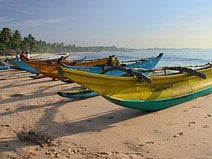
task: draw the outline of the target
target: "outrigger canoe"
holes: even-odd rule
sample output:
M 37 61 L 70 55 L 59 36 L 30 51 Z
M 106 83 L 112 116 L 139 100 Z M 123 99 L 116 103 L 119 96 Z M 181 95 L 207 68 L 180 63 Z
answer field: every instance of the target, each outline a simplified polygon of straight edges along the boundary
M 141 59 L 136 60 L 124 61 L 121 62 L 121 66 L 128 68 L 136 68 L 151 69 L 155 67 L 158 63 L 162 57 L 163 55 L 163 53 L 160 53 L 158 56 L 154 57 L 147 58 Z M 106 65 L 88 66 L 83 66 L 85 65 L 78 66 L 74 66 L 68 65 L 62 62 L 61 65 L 67 68 L 75 69 L 88 72 L 100 74 L 99 73 L 105 72 L 103 71 L 111 68 L 111 66 L 110 65 Z M 120 70 L 112 70 L 106 73 L 106 74 L 114 76 L 120 76 L 124 74 L 124 72 Z
M 11 68 L 10 67 L 10 65 L 6 62 L 0 62 L 0 70 L 3 70 Z
M 151 75 L 147 76 L 143 73 L 134 72 L 132 77 L 124 77 L 112 76 L 101 74 L 96 74 L 79 70 L 62 67 L 61 65 L 60 70 L 64 76 L 78 83 L 84 87 L 88 88 L 98 93 L 111 102 L 125 107 L 143 110 L 148 110 L 152 111 L 164 109 L 208 94 L 211 94 L 212 90 L 212 64 L 210 63 L 205 65 L 197 67 L 190 68 L 186 67 L 167 67 L 160 70 L 164 70 L 164 74 Z M 166 73 L 170 71 L 171 69 L 171 73 Z M 131 69 L 129 72 L 133 72 Z M 173 69 L 175 71 L 172 73 Z
M 23 70 L 29 72 L 33 74 L 37 74 L 36 75 L 40 74 L 40 72 L 23 61 L 20 61 L 15 59 L 12 59 L 8 61 L 15 67 L 12 67 L 20 70 Z
M 59 67 L 59 62 L 61 61 L 46 61 L 28 60 L 24 60 L 25 64 L 26 63 L 37 70 L 41 73 L 48 77 L 50 77 L 54 79 L 64 79 L 65 77 L 59 74 L 58 73 L 57 67 Z M 99 59 L 91 60 L 86 60 L 84 59 L 88 57 L 86 57 L 81 60 L 73 60 L 75 61 L 64 60 L 64 61 L 61 59 L 67 66 L 73 65 L 72 66 L 80 67 L 81 65 L 83 66 L 87 64 L 88 66 L 93 65 L 100 65 L 108 63 L 108 58 Z
M 56 61 L 62 57 L 63 58 L 67 58 L 71 55 L 68 53 L 56 53 L 51 55 L 39 54 L 41 55 L 31 57 L 31 60 L 42 61 Z
M 66 66 L 67 67 L 80 70 L 97 73 L 101 73 L 104 69 L 112 67 L 108 65 L 109 58 L 104 58 L 100 59 L 86 60 L 78 62 L 74 61 L 75 62 L 66 61 L 62 61 L 62 63 L 61 64 Z M 57 67 L 59 67 L 59 62 L 53 62 L 33 61 L 28 61 L 26 60 L 25 62 L 46 76 L 49 77 L 53 78 L 53 79 L 58 78 L 60 79 L 65 78 L 63 75 L 59 74 L 58 73 Z M 163 55 L 163 53 L 161 53 L 156 57 L 146 58 L 144 59 L 134 60 L 122 62 L 125 66 L 126 67 L 130 67 L 130 68 L 134 67 L 150 69 L 154 68 L 157 64 Z M 111 71 L 110 74 L 117 76 L 121 75 L 124 72 L 120 71 Z
M 147 58 L 145 59 L 133 60 L 122 62 L 122 66 L 129 68 L 134 68 L 134 67 L 138 68 L 149 69 L 153 69 L 157 64 L 163 55 L 163 53 L 160 53 L 157 57 Z M 63 97 L 65 97 L 73 99 L 79 99 L 77 100 L 93 97 L 98 95 L 99 94 L 90 90 L 85 90 L 85 89 L 81 87 L 76 90 L 72 90 L 66 91 L 68 90 L 63 91 L 59 91 L 58 94 L 59 95 Z M 99 66 L 68 66 L 62 63 L 60 64 L 66 67 L 84 71 L 86 71 L 96 73 L 103 73 L 103 72 L 112 68 L 111 66 L 103 66 L 105 67 Z M 119 70 L 109 70 L 107 74 L 115 76 L 120 76 L 124 74 L 126 72 Z

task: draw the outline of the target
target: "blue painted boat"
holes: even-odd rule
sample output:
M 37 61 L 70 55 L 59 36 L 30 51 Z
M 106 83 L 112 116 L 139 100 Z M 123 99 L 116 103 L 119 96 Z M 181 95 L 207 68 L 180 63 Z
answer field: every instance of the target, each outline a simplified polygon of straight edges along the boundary
M 121 66 L 123 66 L 127 68 L 136 68 L 149 69 L 153 69 L 158 63 L 162 57 L 163 55 L 163 53 L 160 53 L 158 56 L 149 58 L 141 59 L 138 60 L 124 61 L 121 62 Z M 102 73 L 103 70 L 111 68 L 112 67 L 107 65 L 105 66 L 75 66 L 67 65 L 63 63 L 61 63 L 61 65 L 67 68 L 75 69 L 77 70 L 89 72 L 94 73 L 98 73 L 96 74 Z M 116 76 L 120 76 L 126 73 L 120 70 L 111 70 L 106 73 L 107 75 Z M 60 75 L 60 72 L 59 73 Z
M 10 67 L 10 65 L 6 62 L 0 62 L 0 70 L 3 70 L 11 68 Z
M 122 66 L 124 66 L 128 68 L 136 68 L 149 69 L 153 69 L 157 64 L 160 60 L 163 55 L 163 53 L 161 53 L 156 57 L 154 57 L 145 59 L 137 60 L 133 60 L 125 62 L 122 62 Z M 57 92 L 57 94 L 63 97 L 65 97 L 73 99 L 83 99 L 93 97 L 98 95 L 97 93 L 87 89 L 86 90 L 81 88 L 78 88 L 78 90 L 63 91 Z M 104 69 L 107 69 L 111 67 L 112 66 L 104 66 L 106 67 L 100 66 L 72 66 L 66 65 L 62 63 L 61 65 L 67 67 L 65 68 L 70 68 L 88 72 L 100 74 Z M 115 76 L 120 76 L 127 72 L 125 72 L 118 70 L 113 70 L 105 74 Z M 60 73 L 61 73 L 59 69 L 58 71 Z
M 8 60 L 10 61 L 13 66 L 14 64 L 14 68 L 21 70 L 23 70 L 29 72 L 33 74 L 38 74 L 36 75 L 40 74 L 39 71 L 38 71 L 34 68 L 29 65 L 23 61 L 19 61 L 15 59 L 11 59 L 13 60 Z
M 0 65 L 0 70 L 4 70 L 9 68 L 9 67 L 4 65 Z

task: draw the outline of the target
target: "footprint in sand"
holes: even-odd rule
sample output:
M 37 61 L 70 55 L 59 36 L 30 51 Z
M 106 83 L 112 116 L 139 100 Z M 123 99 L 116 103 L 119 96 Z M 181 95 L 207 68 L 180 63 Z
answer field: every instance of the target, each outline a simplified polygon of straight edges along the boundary
M 145 144 L 154 144 L 154 142 L 152 141 L 146 141 Z
M 9 124 L 4 124 L 0 125 L 2 127 L 11 127 L 11 125 Z
M 189 122 L 188 125 L 189 126 L 190 126 L 196 123 L 197 122 L 191 121 L 193 122 Z
M 185 135 L 183 134 L 185 133 L 181 132 L 176 135 L 171 136 L 174 138 L 175 138 Z
M 192 108 L 202 108 L 199 106 L 192 106 Z
M 212 117 L 211 113 L 210 115 L 209 113 L 208 115 L 203 118 L 208 118 Z
M 205 125 L 201 128 L 209 128 L 209 126 L 207 125 Z

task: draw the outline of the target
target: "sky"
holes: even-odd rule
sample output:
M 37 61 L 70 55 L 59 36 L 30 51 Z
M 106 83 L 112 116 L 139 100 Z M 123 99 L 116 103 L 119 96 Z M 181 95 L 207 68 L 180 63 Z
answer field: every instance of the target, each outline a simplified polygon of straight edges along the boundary
M 19 30 L 22 36 L 26 36 L 31 33 L 37 40 L 43 40 L 47 42 L 62 42 L 65 44 L 74 44 L 78 46 L 113 46 L 129 48 L 135 48 L 139 49 L 146 48 L 204 48 L 202 49 L 212 48 L 212 0 L 0 0 L 0 30 L 4 27 L 9 27 L 12 31 Z

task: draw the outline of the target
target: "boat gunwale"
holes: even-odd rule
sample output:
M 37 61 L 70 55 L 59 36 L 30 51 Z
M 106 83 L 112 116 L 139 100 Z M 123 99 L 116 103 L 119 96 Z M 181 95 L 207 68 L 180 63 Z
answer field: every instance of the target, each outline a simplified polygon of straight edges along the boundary
M 80 74 L 82 76 L 86 76 L 94 78 L 108 79 L 115 80 L 121 80 L 125 81 L 129 80 L 133 81 L 132 80 L 136 81 L 140 79 L 138 77 L 134 77 L 118 76 L 112 76 L 104 74 L 97 74 L 83 71 L 74 69 L 68 68 L 61 66 L 59 67 L 61 68 L 63 72 L 67 72 L 67 73 L 71 72 L 73 74 Z M 156 79 L 157 80 L 169 79 L 176 78 L 174 79 L 179 78 L 185 78 L 195 76 L 188 73 L 183 72 L 181 73 L 172 74 L 162 75 L 152 75 L 148 76 L 152 79 L 153 83 Z M 204 68 L 198 70 L 202 73 L 203 73 L 211 69 L 212 67 L 207 67 L 209 68 Z

